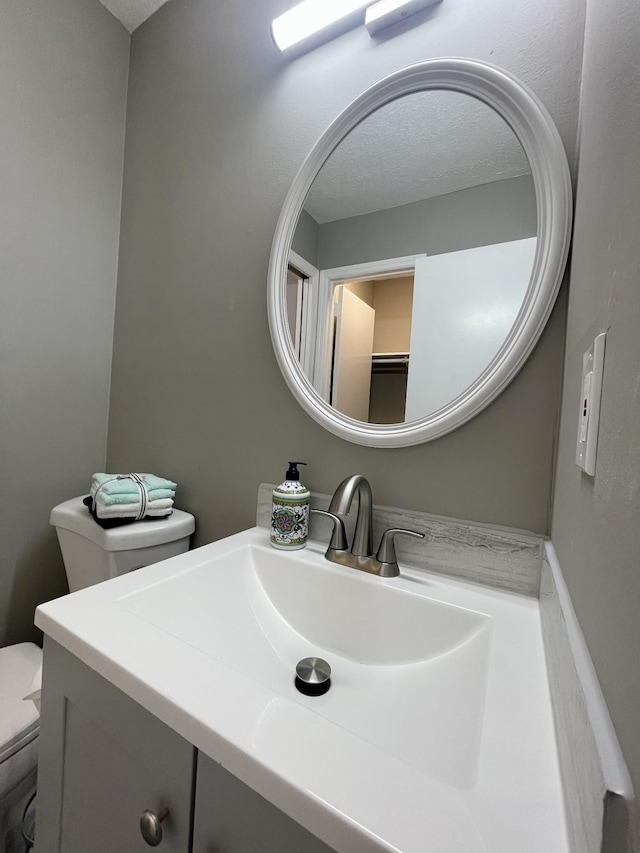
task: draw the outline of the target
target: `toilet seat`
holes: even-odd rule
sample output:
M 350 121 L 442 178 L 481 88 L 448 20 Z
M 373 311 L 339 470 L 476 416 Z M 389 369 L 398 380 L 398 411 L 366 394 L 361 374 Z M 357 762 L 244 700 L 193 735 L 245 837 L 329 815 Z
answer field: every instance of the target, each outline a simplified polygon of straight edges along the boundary
M 36 741 L 39 731 L 39 714 L 34 703 L 23 698 L 30 691 L 35 676 L 42 662 L 42 652 L 34 643 L 22 643 L 0 649 L 0 684 L 3 688 L 0 692 L 0 800 L 25 778 L 29 771 L 35 768 L 37 757 L 37 746 Z

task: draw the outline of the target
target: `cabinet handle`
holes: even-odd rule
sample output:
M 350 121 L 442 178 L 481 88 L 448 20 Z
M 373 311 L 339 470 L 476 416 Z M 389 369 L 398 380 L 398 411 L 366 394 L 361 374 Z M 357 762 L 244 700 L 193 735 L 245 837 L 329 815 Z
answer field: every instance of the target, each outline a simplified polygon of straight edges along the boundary
M 169 808 L 163 807 L 158 814 L 150 810 L 145 810 L 140 817 L 140 828 L 143 839 L 150 846 L 158 846 L 161 842 L 163 838 L 161 823 L 169 814 Z

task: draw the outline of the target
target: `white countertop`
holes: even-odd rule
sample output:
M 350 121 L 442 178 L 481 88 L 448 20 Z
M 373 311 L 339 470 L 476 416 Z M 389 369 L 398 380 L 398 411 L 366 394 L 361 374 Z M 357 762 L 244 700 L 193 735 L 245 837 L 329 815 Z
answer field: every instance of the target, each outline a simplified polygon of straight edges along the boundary
M 432 698 L 433 713 L 389 700 L 386 724 L 405 746 L 394 754 L 358 730 L 357 719 L 348 725 L 331 708 L 339 703 L 338 681 L 326 697 L 303 697 L 293 688 L 293 679 L 271 684 L 269 667 L 261 679 L 250 677 L 216 654 L 215 647 L 182 639 L 145 614 L 141 602 L 161 601 L 163 589 L 174 590 L 184 582 L 184 590 L 210 563 L 240 547 L 265 548 L 269 531 L 255 528 L 43 605 L 37 609 L 36 623 L 45 633 L 339 853 L 398 851 L 405 853 L 568 853 L 562 795 L 537 600 L 506 592 L 496 591 L 415 569 L 402 569 L 401 578 L 383 580 L 364 576 L 363 583 L 392 584 L 395 588 L 485 615 L 490 622 L 476 726 L 448 766 L 430 721 L 437 718 L 438 690 Z M 173 608 L 187 608 L 194 621 L 207 612 L 208 602 L 173 598 Z M 325 545 L 310 542 L 303 559 L 322 562 Z M 415 760 L 407 756 L 407 744 L 415 743 Z M 416 678 L 426 677 L 427 669 L 415 669 Z M 433 762 L 422 758 L 432 746 Z M 356 666 L 345 661 L 343 671 Z

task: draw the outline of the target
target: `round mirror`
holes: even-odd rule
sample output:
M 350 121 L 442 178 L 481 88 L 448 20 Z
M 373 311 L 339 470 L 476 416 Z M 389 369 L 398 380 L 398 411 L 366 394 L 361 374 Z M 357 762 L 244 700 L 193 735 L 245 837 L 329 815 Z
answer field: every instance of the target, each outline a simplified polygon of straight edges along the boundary
M 489 404 L 517 374 L 541 334 L 556 297 L 566 260 L 570 233 L 571 197 L 568 168 L 559 135 L 544 108 L 520 83 L 498 68 L 469 60 L 433 60 L 400 71 L 368 90 L 342 113 L 316 145 L 296 177 L 284 205 L 274 239 L 269 272 L 269 321 L 275 352 L 288 385 L 306 411 L 330 431 L 350 441 L 371 446 L 403 446 L 431 440 L 463 424 Z

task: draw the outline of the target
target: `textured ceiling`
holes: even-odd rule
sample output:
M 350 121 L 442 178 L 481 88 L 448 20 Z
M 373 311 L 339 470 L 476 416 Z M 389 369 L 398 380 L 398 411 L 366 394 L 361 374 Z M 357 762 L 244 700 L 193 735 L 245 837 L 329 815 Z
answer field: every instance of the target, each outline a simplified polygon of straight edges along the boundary
M 320 224 L 418 201 L 494 181 L 530 173 L 528 161 L 515 135 L 501 117 L 486 105 L 467 95 L 445 91 L 414 93 L 386 105 L 363 121 L 342 141 L 320 170 L 305 202 L 305 209 Z
M 136 28 L 155 12 L 158 8 L 164 4 L 168 0 L 99 0 L 118 20 L 120 20 L 129 32 L 133 32 Z
M 305 203 L 305 209 L 320 224 L 401 205 L 530 172 L 526 157 L 514 134 L 500 117 L 484 104 L 468 96 L 452 92 L 435 91 L 412 94 L 386 105 L 364 121 L 342 142 L 320 170 Z M 131 33 L 168 0 L 101 0 L 104 5 Z

